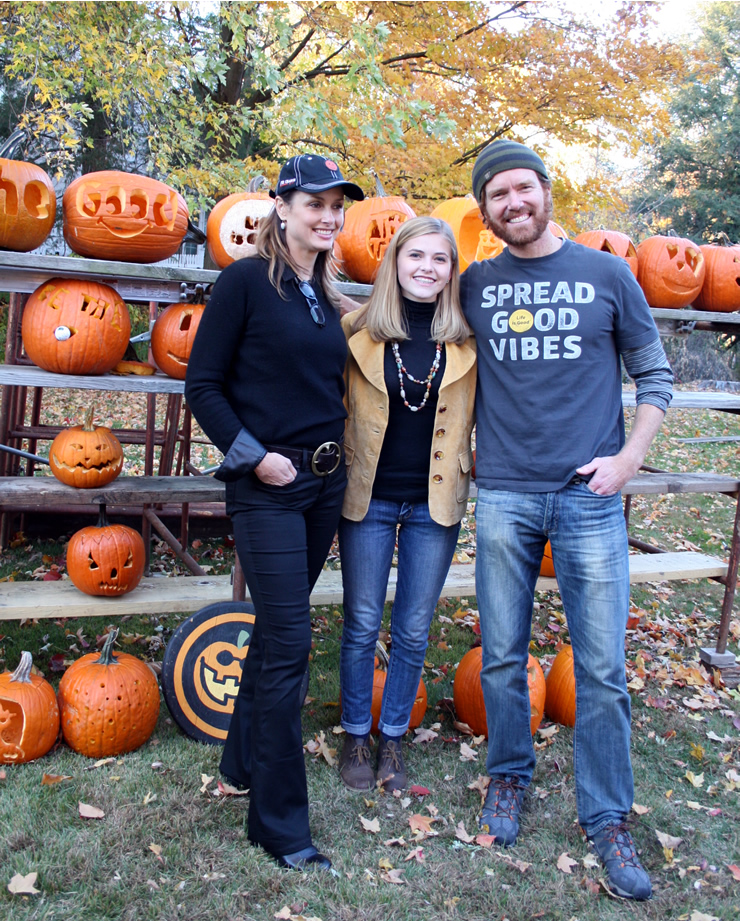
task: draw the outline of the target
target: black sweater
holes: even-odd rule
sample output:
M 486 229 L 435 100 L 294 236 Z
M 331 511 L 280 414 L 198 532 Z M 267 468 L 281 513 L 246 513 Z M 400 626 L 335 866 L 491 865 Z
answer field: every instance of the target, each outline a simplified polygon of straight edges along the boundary
M 343 404 L 346 343 L 337 312 L 327 301 L 317 281 L 311 283 L 324 312 L 327 324 L 321 328 L 312 320 L 306 300 L 299 291 L 294 273 L 287 269 L 283 279 L 284 301 L 268 279 L 268 263 L 260 258 L 244 258 L 225 268 L 216 283 L 200 323 L 188 364 L 185 395 L 195 417 L 211 441 L 225 454 L 243 427 L 263 444 L 315 448 L 327 440 L 339 441 L 343 434 L 346 412 Z

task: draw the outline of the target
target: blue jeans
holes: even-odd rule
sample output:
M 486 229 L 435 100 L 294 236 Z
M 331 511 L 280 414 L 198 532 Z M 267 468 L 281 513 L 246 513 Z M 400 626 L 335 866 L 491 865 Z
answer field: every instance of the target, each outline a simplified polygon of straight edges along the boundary
M 488 720 L 488 774 L 493 777 L 517 775 L 526 786 L 531 780 L 535 765 L 526 671 L 535 585 L 546 540 L 551 540 L 553 559 L 573 647 L 576 684 L 576 719 L 574 737 L 574 764 L 578 817 L 586 834 L 591 835 L 610 823 L 622 821 L 632 808 L 633 781 L 630 757 L 630 698 L 626 687 L 624 645 L 629 605 L 629 575 L 627 535 L 620 494 L 601 498 L 582 481 L 551 493 L 524 493 L 479 489 L 476 511 L 477 535 L 476 583 L 483 645 L 482 681 Z
M 397 538 L 398 544 L 397 588 L 391 616 L 392 641 L 388 673 L 384 689 L 379 728 L 387 736 L 401 736 L 407 731 L 412 707 L 417 693 L 427 647 L 429 627 L 455 550 L 460 525 L 440 526 L 430 517 L 427 503 L 410 503 L 372 499 L 364 520 L 358 522 L 340 518 L 339 538 L 344 590 L 344 622 L 340 661 L 340 675 L 342 702 L 342 725 L 348 733 L 362 737 L 370 731 L 375 647 L 382 618 L 388 580 Z

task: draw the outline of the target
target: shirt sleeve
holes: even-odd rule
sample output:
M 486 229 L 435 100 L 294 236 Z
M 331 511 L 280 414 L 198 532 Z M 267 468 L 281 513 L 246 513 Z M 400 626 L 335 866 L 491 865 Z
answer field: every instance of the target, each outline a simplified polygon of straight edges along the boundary
M 673 375 L 660 339 L 656 337 L 653 341 L 643 346 L 623 351 L 622 358 L 626 371 L 636 384 L 636 404 L 648 403 L 666 411 L 672 399 L 673 387 Z

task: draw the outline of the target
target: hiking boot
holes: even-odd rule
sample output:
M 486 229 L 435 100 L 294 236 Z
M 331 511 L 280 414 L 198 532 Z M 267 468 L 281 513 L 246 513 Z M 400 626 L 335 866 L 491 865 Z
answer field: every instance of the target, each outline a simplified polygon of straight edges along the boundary
M 349 789 L 357 791 L 369 791 L 375 787 L 375 775 L 370 763 L 371 754 L 367 737 L 361 738 L 346 733 L 343 748 L 340 756 L 339 765 L 340 779 Z
M 522 807 L 526 789 L 519 781 L 519 777 L 491 778 L 479 820 L 479 826 L 482 832 L 493 836 L 497 842 L 506 847 L 515 844 L 519 830 L 519 817 Z
M 386 740 L 381 736 L 378 751 L 377 779 L 385 791 L 391 792 L 405 789 L 407 785 L 407 775 L 401 748 L 401 742 L 390 739 Z
M 604 865 L 607 873 L 609 888 L 620 897 L 640 900 L 650 899 L 652 892 L 650 879 L 638 858 L 636 845 L 624 822 L 607 826 L 588 839 Z

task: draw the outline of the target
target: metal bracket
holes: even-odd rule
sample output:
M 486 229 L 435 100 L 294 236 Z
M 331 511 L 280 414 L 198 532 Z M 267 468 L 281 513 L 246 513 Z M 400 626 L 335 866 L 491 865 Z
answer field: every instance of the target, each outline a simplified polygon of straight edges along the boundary
M 192 285 L 183 281 L 180 285 L 180 292 L 179 301 L 184 303 L 190 301 L 194 303 L 201 303 L 205 302 L 206 294 L 206 289 L 211 287 L 210 285 L 198 284 Z
M 677 333 L 682 334 L 689 334 L 695 330 L 697 320 L 692 320 L 690 321 L 679 321 L 677 325 Z

